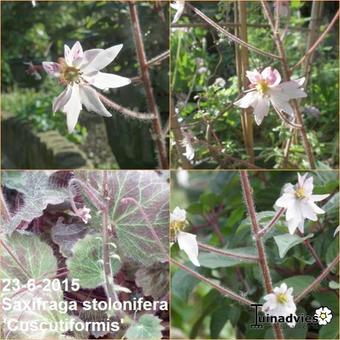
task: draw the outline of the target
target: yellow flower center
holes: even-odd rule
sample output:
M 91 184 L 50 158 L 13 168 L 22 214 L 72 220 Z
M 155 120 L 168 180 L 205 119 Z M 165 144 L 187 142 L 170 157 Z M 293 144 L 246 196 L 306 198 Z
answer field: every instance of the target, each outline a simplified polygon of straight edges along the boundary
M 320 316 L 321 319 L 326 319 L 326 317 L 327 317 L 325 313 L 321 313 Z
M 301 200 L 302 199 L 306 197 L 305 194 L 305 192 L 303 188 L 298 188 L 295 192 L 295 196 L 299 199 Z
M 182 231 L 185 227 L 187 222 L 185 221 L 177 220 L 175 220 L 171 222 L 170 227 L 171 231 L 175 234 L 176 234 L 180 231 Z
M 79 69 L 78 69 L 75 67 L 66 66 L 63 70 L 61 76 L 63 80 L 64 80 L 68 83 L 79 82 L 79 78 L 81 74 Z
M 280 293 L 275 297 L 277 298 L 277 302 L 281 304 L 284 304 L 288 302 L 288 298 L 286 294 L 284 293 Z
M 269 87 L 266 81 L 262 80 L 256 85 L 256 87 L 257 91 L 261 93 L 262 94 L 266 94 L 269 89 Z

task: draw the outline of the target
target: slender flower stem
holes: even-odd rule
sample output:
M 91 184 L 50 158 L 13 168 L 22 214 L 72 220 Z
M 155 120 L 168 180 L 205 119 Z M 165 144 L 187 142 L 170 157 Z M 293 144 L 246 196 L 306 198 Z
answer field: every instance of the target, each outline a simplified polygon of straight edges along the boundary
M 254 304 L 254 302 L 245 298 L 230 290 L 226 288 L 222 287 L 209 279 L 200 274 L 175 260 L 170 258 L 170 262 L 188 273 L 199 280 L 206 283 L 214 288 L 222 294 L 222 295 L 234 300 L 242 304 L 250 306 L 250 305 Z
M 11 219 L 11 215 L 7 206 L 7 204 L 4 197 L 3 192 L 1 187 L 0 189 L 0 202 L 1 216 L 3 217 L 4 221 L 5 222 L 9 222 Z
M 340 257 L 340 255 L 338 255 L 329 265 L 313 282 L 298 295 L 297 295 L 295 299 L 295 303 L 297 303 L 302 300 L 305 296 L 315 289 L 321 282 L 323 280 L 326 278 L 333 268 L 334 267 L 338 264 Z
M 198 246 L 200 249 L 215 253 L 226 257 L 238 259 L 247 261 L 257 261 L 260 259 L 256 256 L 247 255 L 243 254 L 239 254 L 231 253 L 222 249 L 220 249 L 198 242 Z
M 109 244 L 109 235 L 108 231 L 109 227 L 109 203 L 107 199 L 106 201 L 105 208 L 102 209 L 102 232 L 103 242 L 102 251 L 104 272 L 105 282 L 105 287 L 106 293 L 108 298 L 112 299 L 113 302 L 120 301 L 118 295 L 114 287 L 114 281 L 111 263 Z M 105 170 L 103 176 L 103 196 L 105 200 L 106 198 L 108 185 L 108 181 L 107 170 Z M 117 310 L 117 316 L 121 318 L 123 314 Z
M 261 55 L 275 59 L 281 59 L 280 56 L 275 55 L 269 52 L 266 52 L 261 50 L 256 47 L 245 42 L 239 38 L 229 32 L 216 23 L 211 19 L 199 10 L 193 6 L 189 3 L 185 5 L 190 8 L 203 20 L 218 31 L 229 38 L 229 39 L 242 46 L 244 46 L 253 51 Z
M 326 29 L 315 42 L 312 46 L 307 52 L 292 68 L 293 69 L 301 65 L 310 54 L 313 53 L 316 48 L 321 44 L 325 37 L 328 32 L 330 31 L 337 21 L 340 13 L 340 10 L 338 10 L 336 14 Z
M 269 24 L 272 29 L 273 37 L 279 52 L 281 64 L 282 65 L 283 77 L 286 82 L 290 80 L 291 71 L 288 65 L 285 52 L 281 38 L 279 32 L 275 30 L 275 25 L 274 20 L 269 7 L 267 0 L 261 0 L 261 3 L 264 10 L 264 13 L 267 18 Z M 291 100 L 292 105 L 295 115 L 297 123 L 300 127 L 299 132 L 300 130 L 301 137 L 305 148 L 309 163 L 311 168 L 315 169 L 315 161 L 311 146 L 308 139 L 302 115 L 301 113 L 296 98 Z
M 168 50 L 164 52 L 148 61 L 147 63 L 149 67 L 155 64 L 159 64 L 162 61 L 168 58 L 169 58 L 170 54 L 170 50 Z
M 88 197 L 98 210 L 102 210 L 106 208 L 106 205 L 99 199 L 98 199 L 96 190 L 94 188 L 90 187 L 85 183 L 79 180 L 80 179 L 72 178 L 69 183 L 69 187 L 70 195 L 73 195 L 72 194 L 71 189 L 72 185 L 79 185 L 84 191 Z M 71 196 L 71 200 L 73 200 L 73 197 Z
M 123 205 L 125 203 L 133 202 L 132 203 L 137 206 L 138 210 L 140 211 L 144 218 L 147 223 L 147 225 L 154 239 L 157 243 L 159 247 L 167 259 L 169 254 L 168 252 L 165 248 L 161 240 L 155 230 L 150 220 L 140 203 L 136 201 L 133 197 L 126 197 L 128 198 L 123 198 L 122 201 Z
M 282 209 L 278 210 L 272 220 L 263 228 L 259 231 L 258 235 L 261 237 L 263 237 L 276 223 L 280 218 L 285 211 L 287 209 L 283 208 L 280 208 Z
M 259 258 L 259 262 L 261 269 L 264 283 L 266 291 L 269 295 L 273 290 L 270 272 L 265 252 L 264 245 L 262 239 L 259 235 L 260 229 L 257 221 L 255 207 L 252 194 L 252 189 L 249 182 L 248 175 L 246 171 L 240 171 L 241 182 L 243 191 L 248 213 L 250 217 L 251 221 L 252 229 L 256 244 L 258 252 Z M 281 328 L 279 324 L 275 323 L 273 326 L 274 331 L 276 335 L 276 339 L 285 339 Z
M 28 279 L 31 278 L 31 275 L 21 263 L 20 260 L 19 260 L 11 249 L 4 241 L 0 240 L 0 243 L 7 252 L 12 258 L 14 261 L 22 271 L 27 277 Z
M 121 105 L 113 101 L 100 93 L 96 91 L 97 94 L 101 101 L 107 106 L 129 117 L 134 118 L 141 120 L 151 120 L 155 118 L 154 114 L 145 113 L 134 111 L 124 107 Z
M 161 120 L 157 105 L 155 99 L 152 86 L 148 68 L 148 64 L 145 53 L 143 39 L 136 6 L 135 2 L 129 2 L 130 15 L 137 53 L 137 55 L 140 67 L 142 79 L 144 84 L 144 88 L 146 93 L 146 97 L 150 111 L 155 115 L 152 121 L 152 124 L 156 140 L 156 143 L 158 151 L 161 168 L 165 169 L 168 168 L 168 159 L 166 145 L 162 131 L 162 127 Z
M 307 238 L 303 243 L 305 243 L 304 244 L 316 261 L 317 265 L 319 266 L 322 271 L 323 269 L 324 271 L 325 267 L 322 262 L 315 250 Z M 298 229 L 297 231 L 299 236 L 302 237 L 304 236 Z

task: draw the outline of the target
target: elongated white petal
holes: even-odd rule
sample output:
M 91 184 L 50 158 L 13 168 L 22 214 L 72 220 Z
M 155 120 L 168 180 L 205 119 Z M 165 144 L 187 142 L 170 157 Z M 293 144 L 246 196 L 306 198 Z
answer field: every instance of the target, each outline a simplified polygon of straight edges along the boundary
M 252 91 L 248 93 L 243 97 L 234 103 L 235 106 L 237 106 L 241 108 L 247 108 L 251 106 L 254 107 L 256 104 L 259 96 L 257 92 L 256 91 Z
M 316 214 L 325 214 L 325 211 L 319 207 L 312 201 L 309 200 L 308 202 L 309 204 L 313 209 Z
M 72 65 L 76 66 L 80 64 L 84 56 L 84 53 L 81 45 L 79 41 L 77 41 L 73 46 L 71 49 L 70 56 L 70 60 L 71 58 Z
M 62 111 L 66 113 L 67 117 L 67 124 L 69 133 L 73 132 L 73 131 L 78 120 L 79 114 L 82 108 L 79 91 L 79 85 L 76 84 L 71 87 L 71 94 L 69 100 L 63 108 Z
M 100 89 L 113 88 L 117 88 L 125 86 L 131 83 L 131 80 L 128 78 L 120 76 L 113 74 L 98 72 L 92 78 L 92 80 L 91 85 L 92 85 Z
M 54 98 L 52 108 L 54 113 L 55 112 L 61 110 L 66 104 L 69 100 L 70 99 L 72 90 L 71 91 L 71 86 L 67 86 L 64 90 L 58 97 Z
M 72 63 L 71 50 L 68 45 L 65 44 L 64 47 L 64 58 L 67 65 L 72 66 Z
M 259 96 L 256 104 L 254 108 L 254 113 L 255 122 L 259 125 L 261 124 L 264 118 L 268 113 L 269 111 L 269 107 L 270 103 L 268 99 L 266 97 L 262 97 L 261 99 Z
M 95 90 L 93 89 L 89 86 L 81 86 L 80 89 L 80 93 L 81 101 L 89 112 L 94 112 L 102 116 L 108 117 L 112 116 L 110 112 L 108 111 L 100 100 Z
M 173 24 L 177 22 L 180 18 L 182 15 L 184 11 L 184 4 L 172 4 L 171 7 L 177 10 L 176 11 L 174 18 L 172 22 Z
M 44 69 L 48 74 L 53 76 L 55 77 L 59 77 L 60 75 L 60 65 L 58 63 L 52 62 L 43 62 L 42 65 Z
M 293 198 L 294 200 L 294 193 L 286 193 L 284 194 L 276 200 L 275 205 L 279 207 L 286 208 L 291 204 L 292 200 Z
M 97 54 L 89 64 L 83 69 L 81 70 L 83 71 L 85 75 L 89 73 L 91 73 L 95 71 L 99 71 L 111 63 L 116 57 L 122 48 L 124 44 L 120 44 L 104 50 Z
M 329 194 L 325 194 L 321 195 L 311 195 L 311 199 L 315 202 L 318 202 L 323 200 L 330 196 Z
M 304 200 L 301 204 L 301 209 L 303 217 L 313 221 L 315 221 L 317 220 L 317 216 L 315 212 L 313 207 L 308 200 Z
M 93 61 L 93 60 L 97 55 L 103 51 L 105 51 L 102 49 L 89 49 L 91 50 L 84 51 L 83 59 L 81 64 L 80 67 L 81 70 L 85 68 L 89 63 Z
M 294 113 L 293 109 L 289 103 L 288 101 L 283 100 L 278 96 L 271 95 L 270 99 L 272 104 L 277 111 L 286 113 L 287 114 L 292 117 L 294 117 Z
M 184 251 L 188 256 L 191 262 L 196 266 L 200 266 L 198 259 L 198 247 L 196 239 L 196 235 L 184 232 L 179 232 L 177 237 L 179 248 Z
M 281 81 L 281 76 L 279 72 L 275 69 L 273 69 L 270 67 L 266 67 L 261 73 L 262 78 L 266 80 L 269 86 L 278 86 Z

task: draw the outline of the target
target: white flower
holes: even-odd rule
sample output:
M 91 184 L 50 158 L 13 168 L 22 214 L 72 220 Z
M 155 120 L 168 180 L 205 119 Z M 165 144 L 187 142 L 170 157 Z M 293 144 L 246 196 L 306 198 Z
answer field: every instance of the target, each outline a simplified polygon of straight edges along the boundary
M 188 256 L 191 262 L 196 266 L 200 266 L 198 259 L 198 246 L 196 238 L 196 235 L 189 233 L 181 231 L 185 226 L 187 222 L 186 219 L 186 210 L 176 207 L 172 213 L 170 213 L 170 226 L 172 231 L 174 232 L 180 249 L 184 251 Z
M 216 77 L 214 84 L 212 84 L 222 88 L 225 87 L 226 83 L 226 82 L 223 78 L 219 77 L 217 79 Z
M 190 161 L 192 161 L 194 158 L 195 154 L 195 150 L 190 141 L 189 138 L 185 137 L 184 138 L 182 142 L 183 147 L 184 146 L 186 151 L 182 154 Z
M 320 325 L 325 325 L 329 323 L 331 321 L 332 317 L 332 312 L 329 308 L 325 307 L 320 307 L 319 309 L 315 310 L 315 312 L 314 316 L 317 317 L 319 326 Z
M 60 63 L 48 62 L 43 62 L 43 67 L 47 73 L 55 77 L 59 78 L 60 82 L 66 86 L 65 90 L 53 101 L 53 112 L 60 110 L 67 114 L 67 124 L 69 132 L 73 131 L 78 120 L 79 114 L 84 104 L 88 111 L 93 111 L 100 115 L 107 117 L 111 116 L 110 112 L 106 109 L 101 101 L 98 93 L 93 87 L 101 89 L 116 88 L 130 84 L 130 79 L 112 74 L 100 72 L 101 70 L 112 62 L 118 54 L 123 45 L 117 45 L 107 49 L 94 49 L 83 51 L 81 44 L 77 41 L 71 49 L 66 45 L 64 47 L 64 58 L 60 58 Z
M 176 23 L 180 18 L 184 11 L 185 5 L 185 0 L 176 0 L 175 2 L 170 4 L 171 7 L 176 10 L 176 13 L 172 22 L 172 23 Z
M 280 287 L 274 287 L 273 293 L 267 294 L 264 298 L 266 301 L 262 307 L 262 311 L 266 313 L 271 316 L 281 317 L 280 316 L 286 317 L 291 315 L 296 316 L 296 305 L 295 305 L 292 293 L 294 288 L 288 288 L 286 284 L 282 283 Z M 291 327 L 295 327 L 295 322 L 294 318 L 292 322 L 286 323 Z
M 317 218 L 317 214 L 323 214 L 326 212 L 318 207 L 314 202 L 322 201 L 329 196 L 328 194 L 320 195 L 313 195 L 313 177 L 311 176 L 307 178 L 308 173 L 302 175 L 298 174 L 298 182 L 295 186 L 289 183 L 284 186 L 282 195 L 275 203 L 276 206 L 286 208 L 286 220 L 288 225 L 289 233 L 293 235 L 297 227 L 303 234 L 304 230 L 304 224 L 305 218 L 316 222 Z
M 335 237 L 336 234 L 340 232 L 340 224 L 335 230 L 333 236 Z
M 81 218 L 85 224 L 87 224 L 89 219 L 91 219 L 90 211 L 91 210 L 85 207 L 82 208 L 77 210 L 76 215 L 77 213 L 77 216 Z
M 293 80 L 281 83 L 281 78 L 280 74 L 277 70 L 267 66 L 261 73 L 256 70 L 252 71 L 247 71 L 247 76 L 251 84 L 252 90 L 239 100 L 233 104 L 241 108 L 254 107 L 254 112 L 253 112 L 255 120 L 259 126 L 262 122 L 264 117 L 268 114 L 270 105 L 271 103 L 277 112 L 288 114 L 292 119 L 294 116 L 294 112 L 289 102 L 290 99 L 306 97 L 306 93 L 300 88 L 303 85 L 305 78 L 301 78 L 297 80 Z
M 33 7 L 36 7 L 36 1 L 34 0 L 31 1 Z

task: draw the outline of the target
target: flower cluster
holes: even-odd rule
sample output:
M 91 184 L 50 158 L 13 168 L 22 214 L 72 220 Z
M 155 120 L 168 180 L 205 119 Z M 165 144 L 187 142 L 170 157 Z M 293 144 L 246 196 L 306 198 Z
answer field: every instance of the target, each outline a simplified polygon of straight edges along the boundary
M 47 73 L 59 79 L 60 83 L 66 86 L 65 90 L 53 101 L 53 112 L 60 111 L 64 112 L 67 116 L 67 121 L 68 131 L 71 133 L 74 129 L 83 106 L 84 105 L 88 111 L 92 111 L 105 117 L 110 117 L 111 113 L 106 109 L 101 100 L 100 95 L 94 88 L 102 89 L 116 88 L 128 85 L 131 81 L 127 78 L 112 74 L 99 72 L 114 60 L 120 51 L 123 45 L 117 45 L 107 49 L 94 49 L 83 51 L 81 44 L 77 41 L 71 49 L 66 45 L 64 47 L 64 58 L 60 58 L 58 63 L 52 62 L 43 62 L 43 67 Z

